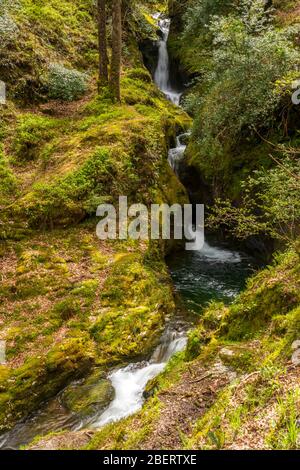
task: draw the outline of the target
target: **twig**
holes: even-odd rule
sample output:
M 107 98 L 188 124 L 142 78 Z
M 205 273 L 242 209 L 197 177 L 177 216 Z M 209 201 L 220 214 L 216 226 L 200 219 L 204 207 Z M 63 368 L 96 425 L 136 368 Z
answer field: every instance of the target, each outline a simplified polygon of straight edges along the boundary
M 270 154 L 269 153 L 270 158 L 274 161 L 287 173 L 294 178 L 300 181 L 300 177 L 289 170 L 283 165 L 280 161 Z
M 283 151 L 283 149 L 281 148 L 277 145 L 271 142 L 265 138 L 261 135 L 260 134 L 254 126 L 253 128 L 255 132 L 259 137 L 262 140 L 269 145 L 273 147 L 278 151 Z M 300 154 L 300 150 L 296 150 L 295 148 L 289 149 L 285 148 L 284 151 L 287 153 L 292 154 Z
M 205 374 L 198 379 L 193 381 L 188 382 L 189 384 L 193 384 L 198 383 L 204 380 L 204 379 L 209 377 L 213 375 L 212 372 L 210 373 Z

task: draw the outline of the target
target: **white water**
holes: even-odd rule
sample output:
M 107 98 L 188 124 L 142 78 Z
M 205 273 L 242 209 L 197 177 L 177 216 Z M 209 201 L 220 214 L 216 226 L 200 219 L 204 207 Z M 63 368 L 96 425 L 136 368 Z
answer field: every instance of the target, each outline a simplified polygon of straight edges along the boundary
M 223 263 L 240 263 L 241 261 L 241 257 L 239 253 L 237 252 L 210 246 L 207 242 L 205 242 L 203 247 L 201 250 L 201 254 L 207 258 L 214 260 L 218 260 L 218 262 Z
M 169 56 L 167 44 L 170 28 L 170 19 L 159 19 L 159 26 L 161 30 L 162 34 L 162 39 L 158 43 L 159 52 L 158 57 L 158 64 L 154 76 L 154 80 L 159 89 L 163 92 L 170 101 L 177 105 L 179 105 L 182 93 L 178 92 L 171 87 L 170 81 L 170 77 Z
M 186 336 L 184 332 L 173 331 L 167 330 L 163 336 L 161 342 L 154 352 L 150 360 L 145 362 L 130 364 L 124 368 L 113 371 L 109 377 L 115 390 L 115 398 L 104 412 L 94 420 L 91 426 L 95 428 L 101 427 L 109 423 L 117 421 L 130 415 L 136 412 L 142 407 L 144 400 L 143 393 L 148 382 L 163 371 L 170 358 L 176 353 L 183 350 L 186 346 L 187 340 Z M 162 34 L 162 38 L 158 43 L 159 54 L 158 57 L 158 62 L 154 77 L 154 81 L 158 87 L 173 104 L 179 105 L 181 94 L 171 87 L 170 78 L 170 69 L 169 56 L 167 44 L 170 28 L 170 19 L 161 19 L 158 14 L 153 17 L 159 20 L 159 24 Z M 170 151 L 169 159 L 171 167 L 177 158 L 182 157 L 186 147 L 181 141 L 181 136 L 177 136 L 177 148 Z
M 180 162 L 183 158 L 186 148 L 186 144 L 183 143 L 182 140 L 190 135 L 190 133 L 186 133 L 178 136 L 177 135 L 176 142 L 176 147 L 169 150 L 168 159 L 170 165 L 174 172 L 178 175 L 178 171 L 180 164 Z
M 92 425 L 95 429 L 112 422 L 114 422 L 126 417 L 138 411 L 142 406 L 144 402 L 143 392 L 148 382 L 153 378 L 163 371 L 169 359 L 177 352 L 181 351 L 185 348 L 187 340 L 183 332 L 171 331 L 167 331 L 162 339 L 161 343 L 154 352 L 150 360 L 135 364 L 131 364 L 124 368 L 113 371 L 109 377 L 115 390 L 115 398 L 106 410 Z
M 115 398 L 105 411 L 95 419 L 91 426 L 95 428 L 101 427 L 109 423 L 117 421 L 130 415 L 138 411 L 142 406 L 144 401 L 143 392 L 148 382 L 163 371 L 169 359 L 176 353 L 183 350 L 186 346 L 187 340 L 185 333 L 167 329 L 159 345 L 154 352 L 150 361 L 130 364 L 124 368 L 113 371 L 109 377 L 115 390 Z M 170 80 L 170 64 L 167 44 L 170 28 L 170 19 L 161 19 L 158 14 L 155 18 L 159 20 L 159 24 L 162 34 L 162 38 L 158 43 L 159 54 L 157 67 L 154 76 L 154 80 L 160 90 L 165 94 L 167 98 L 176 105 L 179 105 L 181 94 L 172 88 Z M 171 165 L 176 171 L 176 160 L 182 158 L 186 147 L 180 140 L 186 135 L 177 136 L 177 148 L 170 150 L 169 159 Z

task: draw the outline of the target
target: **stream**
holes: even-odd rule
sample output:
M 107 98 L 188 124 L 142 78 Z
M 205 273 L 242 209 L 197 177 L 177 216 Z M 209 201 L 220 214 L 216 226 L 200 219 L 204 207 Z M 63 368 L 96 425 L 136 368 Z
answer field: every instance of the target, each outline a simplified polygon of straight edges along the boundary
M 108 376 L 115 390 L 115 397 L 106 409 L 85 420 L 70 412 L 63 406 L 60 394 L 52 400 L 47 403 L 36 413 L 23 422 L 16 425 L 11 431 L 0 437 L 0 449 L 16 449 L 31 442 L 35 436 L 57 431 L 63 429 L 78 430 L 86 427 L 96 429 L 109 423 L 117 421 L 138 411 L 144 403 L 143 393 L 148 382 L 163 371 L 168 361 L 174 354 L 184 350 L 187 342 L 187 331 L 193 326 L 189 322 L 180 318 L 175 318 L 167 327 L 151 357 L 137 363 L 132 363 L 124 367 L 112 370 Z M 177 291 L 181 296 L 188 311 L 199 314 L 207 303 L 212 300 L 232 301 L 244 286 L 245 281 L 253 270 L 253 260 L 246 255 L 211 241 L 207 241 L 201 251 L 187 251 L 174 254 L 168 257 L 167 262 Z M 171 102 L 179 106 L 182 92 L 173 88 L 170 79 L 169 57 L 167 44 L 170 27 L 170 20 L 166 18 L 161 18 L 157 16 L 162 36 L 158 43 L 159 56 L 154 78 L 156 84 Z M 169 162 L 175 173 L 177 173 L 186 148 L 186 133 L 177 137 L 176 147 L 169 151 Z

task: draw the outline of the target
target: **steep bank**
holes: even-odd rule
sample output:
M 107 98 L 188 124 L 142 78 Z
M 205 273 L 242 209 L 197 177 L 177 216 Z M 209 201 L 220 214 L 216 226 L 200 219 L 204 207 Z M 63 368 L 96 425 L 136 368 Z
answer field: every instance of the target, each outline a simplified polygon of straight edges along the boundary
M 265 250 L 270 256 L 273 251 L 295 240 L 299 234 L 299 164 L 298 153 L 299 106 L 291 99 L 299 78 L 297 70 L 300 61 L 299 44 L 299 2 L 267 2 L 263 0 L 228 2 L 206 2 L 199 0 L 180 2 L 170 0 L 171 11 L 180 16 L 180 20 L 175 21 L 171 37 L 170 50 L 189 75 L 191 86 L 185 97 L 184 106 L 195 117 L 192 132 L 185 158 L 186 163 L 183 173 L 183 181 L 189 188 L 193 200 L 204 202 L 210 207 L 207 226 L 219 233 L 225 233 L 247 242 L 252 252 Z

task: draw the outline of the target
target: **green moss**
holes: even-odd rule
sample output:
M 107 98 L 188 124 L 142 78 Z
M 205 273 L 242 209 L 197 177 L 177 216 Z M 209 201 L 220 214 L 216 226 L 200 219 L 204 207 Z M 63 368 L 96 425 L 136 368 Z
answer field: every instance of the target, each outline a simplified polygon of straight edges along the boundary
M 0 207 L 6 205 L 9 196 L 15 193 L 17 189 L 17 180 L 14 175 L 10 167 L 7 159 L 4 153 L 3 144 L 0 143 L 0 193 L 1 203 Z
M 84 417 L 89 416 L 96 412 L 98 413 L 106 408 L 113 399 L 114 397 L 114 389 L 109 380 L 105 379 L 105 374 L 101 371 L 96 371 L 85 380 L 78 383 L 69 385 L 64 391 L 61 398 L 64 405 L 71 411 Z
M 146 83 L 152 83 L 152 78 L 149 72 L 144 68 L 136 68 L 134 69 L 130 69 L 128 73 L 127 72 L 127 77 L 133 80 L 138 80 L 143 81 Z
M 280 314 L 285 314 L 299 304 L 299 256 L 292 251 L 283 254 L 277 261 L 274 266 L 261 272 L 255 277 L 249 281 L 248 288 L 236 301 L 225 316 L 220 328 L 221 334 L 226 335 L 228 339 L 232 339 L 236 340 L 244 338 L 248 338 L 264 327 L 265 324 L 271 320 L 273 316 Z
M 19 161 L 30 161 L 36 159 L 41 145 L 55 137 L 59 128 L 60 130 L 63 124 L 60 119 L 58 120 L 48 117 L 27 113 L 29 114 L 24 114 L 19 117 L 17 123 L 14 140 L 12 146 L 12 150 L 14 154 Z
M 30 413 L 45 400 L 53 396 L 60 390 L 73 378 L 79 377 L 87 372 L 90 368 L 93 362 L 93 348 L 91 344 L 84 336 L 82 339 L 71 339 L 61 345 L 54 347 L 49 353 L 44 356 L 30 359 L 21 367 L 12 371 L 8 374 L 1 375 L 1 383 L 0 388 L 1 392 L 0 399 L 2 403 L 0 415 L 0 428 L 2 431 L 8 428 L 19 419 L 26 417 Z
M 104 312 L 98 318 L 91 330 L 92 337 L 96 340 L 101 356 L 100 361 L 107 360 L 115 362 L 131 357 L 135 357 L 148 354 L 159 337 L 164 327 L 166 313 L 174 311 L 174 303 L 167 273 L 162 271 L 159 277 L 150 264 L 143 264 L 142 257 L 132 254 L 124 254 L 114 265 L 110 275 L 104 285 L 101 295 Z
M 44 98 L 43 77 L 44 68 L 46 63 L 59 61 L 80 69 L 85 69 L 97 65 L 97 41 L 96 22 L 94 18 L 94 12 L 88 0 L 75 0 L 75 2 L 51 0 L 45 4 L 31 0 L 21 0 L 17 8 L 11 9 L 10 15 L 18 27 L 20 34 L 10 37 L 8 46 L 1 50 L 3 58 L 1 69 L 3 79 L 9 84 L 10 93 L 20 100 L 40 100 Z M 18 41 L 21 34 L 22 41 Z
M 59 318 L 60 316 L 62 320 L 68 320 L 80 312 L 80 302 L 77 300 L 73 298 L 68 298 L 61 301 L 55 305 L 53 310 L 55 314 L 59 315 Z

